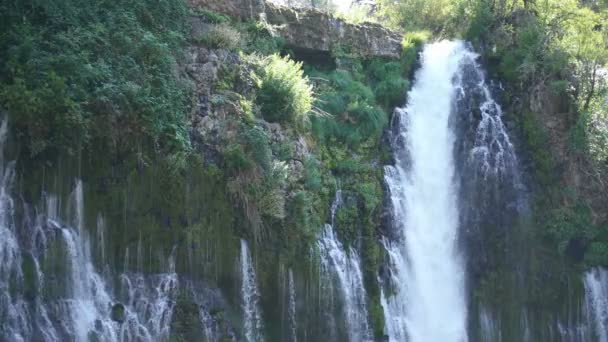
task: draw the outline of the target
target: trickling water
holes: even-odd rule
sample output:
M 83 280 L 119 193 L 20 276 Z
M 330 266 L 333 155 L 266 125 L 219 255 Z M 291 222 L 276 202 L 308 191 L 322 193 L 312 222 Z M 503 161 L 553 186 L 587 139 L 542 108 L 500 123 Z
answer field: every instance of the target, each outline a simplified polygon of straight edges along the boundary
M 584 277 L 584 282 L 586 298 L 586 312 L 588 323 L 593 327 L 596 337 L 599 342 L 608 342 L 608 271 L 601 268 L 596 268 L 587 272 Z
M 338 209 L 342 202 L 341 192 L 337 191 L 335 200 L 331 209 L 331 220 L 332 224 L 326 224 L 320 237 L 318 245 L 321 256 L 321 262 L 322 274 L 328 277 L 336 276 L 338 283 L 337 289 L 343 302 L 343 318 L 345 322 L 350 341 L 371 341 L 372 339 L 368 320 L 367 299 L 358 255 L 354 249 L 345 250 L 343 246 L 334 233 L 335 216 Z
M 295 287 L 292 269 L 290 268 L 288 271 L 288 285 L 289 295 L 288 310 L 289 320 L 291 335 L 291 342 L 297 342 L 297 328 L 296 305 L 296 298 Z
M 259 306 L 259 292 L 257 286 L 255 272 L 252 262 L 247 242 L 241 239 L 241 273 L 242 279 L 241 290 L 243 317 L 244 336 L 247 342 L 259 342 L 264 340 L 263 329 L 263 320 L 261 310 Z
M 416 76 L 416 82 L 408 97 L 407 107 L 396 111 L 399 131 L 393 142 L 396 164 L 386 167 L 385 177 L 390 191 L 397 237 L 393 242 L 385 243 L 390 259 L 391 282 L 395 293 L 387 299 L 385 306 L 389 338 L 394 341 L 432 342 L 453 341 L 467 341 L 466 323 L 467 315 L 464 285 L 465 279 L 462 258 L 457 248 L 457 241 L 459 221 L 454 160 L 454 136 L 450 122 L 456 89 L 454 81 L 458 73 L 462 58 L 468 53 L 463 43 L 446 41 L 426 46 L 421 56 L 422 66 Z

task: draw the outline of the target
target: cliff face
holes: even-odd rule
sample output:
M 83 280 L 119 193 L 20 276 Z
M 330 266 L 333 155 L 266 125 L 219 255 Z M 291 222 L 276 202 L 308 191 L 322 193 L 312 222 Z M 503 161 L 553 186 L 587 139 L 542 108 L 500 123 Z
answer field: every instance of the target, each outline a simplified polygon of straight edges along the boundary
M 202 8 L 219 12 L 243 20 L 254 20 L 263 19 L 273 26 L 274 33 L 284 39 L 287 45 L 296 48 L 307 49 L 320 52 L 330 52 L 338 46 L 347 47 L 366 57 L 385 57 L 395 59 L 399 58 L 401 54 L 401 35 L 389 30 L 378 24 L 367 23 L 359 25 L 347 23 L 328 14 L 314 9 L 294 9 L 277 5 L 263 0 L 228 0 L 220 2 L 209 0 L 190 0 L 193 8 Z

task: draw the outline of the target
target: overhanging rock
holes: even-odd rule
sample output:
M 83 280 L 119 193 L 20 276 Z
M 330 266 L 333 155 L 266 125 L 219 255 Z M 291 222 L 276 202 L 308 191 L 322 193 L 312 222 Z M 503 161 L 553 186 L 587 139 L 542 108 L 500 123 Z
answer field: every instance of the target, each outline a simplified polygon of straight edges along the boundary
M 241 20 L 255 20 L 263 18 L 275 28 L 275 33 L 283 38 L 288 46 L 322 52 L 329 52 L 339 45 L 349 49 L 364 57 L 381 57 L 398 59 L 401 54 L 401 35 L 380 25 L 371 23 L 359 24 L 351 24 L 320 11 L 312 9 L 294 9 L 278 5 L 262 0 L 191 0 L 191 6 L 219 12 Z

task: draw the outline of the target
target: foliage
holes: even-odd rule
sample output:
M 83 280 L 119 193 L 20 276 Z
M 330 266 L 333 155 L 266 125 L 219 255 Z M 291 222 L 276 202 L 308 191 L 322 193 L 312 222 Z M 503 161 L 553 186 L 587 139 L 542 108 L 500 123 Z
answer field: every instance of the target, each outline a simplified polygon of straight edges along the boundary
M 201 44 L 214 49 L 222 49 L 235 50 L 241 47 L 241 36 L 239 31 L 227 24 L 222 23 L 220 24 L 216 24 L 210 27 L 209 30 L 200 35 L 196 40 Z
M 309 73 L 315 80 L 317 84 L 317 106 L 329 115 L 316 116 L 311 119 L 313 133 L 322 141 L 329 141 L 333 139 L 351 145 L 357 144 L 374 137 L 378 137 L 388 121 L 387 114 L 377 105 L 374 92 L 362 82 L 354 79 L 352 74 L 344 70 L 333 71 L 328 73 L 313 70 Z
M 262 55 L 278 54 L 283 49 L 284 41 L 281 37 L 275 36 L 272 32 L 272 27 L 264 21 L 254 21 L 252 22 L 247 22 L 239 26 L 239 29 L 244 37 L 245 43 L 243 49 L 244 53 L 256 53 Z
M 191 294 L 187 291 L 180 291 L 176 300 L 174 312 L 171 321 L 171 342 L 198 340 L 204 339 L 201 333 L 199 307 L 194 301 Z
M 437 33 L 441 32 L 453 11 L 455 5 L 459 1 L 441 0 L 402 0 L 398 1 L 388 0 L 379 0 L 376 2 L 377 8 L 377 15 L 385 19 L 385 21 L 390 27 L 408 32 L 420 30 L 428 30 Z
M 90 2 L 75 0 L 48 2 L 18 1 L 9 6 L 2 6 L 2 34 L 0 38 L 0 77 L 0 104 L 10 112 L 12 125 L 18 132 L 17 137 L 29 155 L 38 156 L 45 152 L 67 152 L 73 154 L 95 141 L 111 150 L 123 151 L 163 149 L 167 150 L 184 149 L 189 145 L 183 122 L 186 109 L 187 88 L 175 73 L 175 66 L 184 37 L 187 8 L 182 1 L 159 1 L 141 0 L 125 2 Z
M 406 90 L 409 88 L 409 81 L 404 78 L 405 71 L 402 63 L 375 59 L 367 66 L 366 71 L 375 95 L 376 101 L 382 108 L 389 110 L 404 103 Z
M 226 24 L 231 22 L 231 20 L 228 16 L 212 11 L 204 9 L 196 9 L 194 13 L 202 17 L 203 17 L 206 22 L 214 24 Z
M 374 11 L 370 5 L 362 3 L 353 3 L 347 11 L 338 11 L 336 14 L 337 17 L 349 23 L 358 24 L 372 22 L 377 22 L 376 18 L 370 14 Z
M 319 161 L 312 156 L 308 156 L 304 162 L 305 176 L 304 174 L 305 179 L 304 180 L 306 188 L 311 191 L 319 191 L 322 186 L 322 176 L 319 169 Z
M 255 126 L 251 127 L 243 124 L 240 128 L 239 137 L 237 141 L 227 146 L 223 153 L 225 169 L 229 178 L 227 187 L 234 200 L 236 205 L 242 209 L 247 226 L 251 228 L 251 233 L 257 241 L 271 233 L 264 228 L 270 227 L 269 222 L 275 220 L 281 220 L 285 218 L 286 195 L 285 190 L 287 179 L 287 168 L 285 163 L 274 159 L 268 134 L 260 128 Z
M 415 31 L 404 34 L 402 42 L 402 50 L 401 59 L 403 71 L 407 75 L 411 74 L 412 69 L 417 59 L 417 56 L 423 45 L 430 37 L 430 32 L 426 31 Z
M 551 113 L 551 109 L 541 109 L 539 114 L 522 109 L 518 119 L 534 166 L 535 180 L 539 187 L 535 211 L 540 231 L 562 255 L 571 255 L 573 249 L 587 250 L 585 260 L 595 263 L 606 263 L 608 259 L 601 261 L 601 248 L 608 238 L 597 234 L 602 210 L 594 201 L 603 201 L 601 192 L 593 189 L 602 187 L 608 175 L 606 165 L 607 135 L 606 124 L 606 81 L 602 71 L 608 63 L 608 13 L 605 5 L 569 0 L 563 1 L 551 0 L 545 1 L 477 0 L 458 4 L 456 13 L 451 20 L 453 29 L 468 27 L 460 33 L 484 49 L 487 62 L 495 76 L 507 82 L 509 95 L 530 100 L 530 90 L 545 89 L 565 104 L 555 104 L 561 112 Z M 571 185 L 562 172 L 575 172 L 584 175 L 586 185 Z M 561 133 L 554 128 L 549 131 L 543 121 L 548 120 L 562 124 Z M 565 160 L 573 170 L 560 170 L 557 163 Z M 554 161 L 555 149 L 566 156 Z M 561 135 L 568 140 L 569 145 L 561 147 Z M 551 146 L 556 141 L 559 146 Z M 556 118 L 547 117 L 554 114 Z
M 313 95 L 312 94 L 312 88 L 307 77 L 304 76 L 301 63 L 294 62 L 287 57 L 281 57 L 275 54 L 263 59 L 261 65 L 258 85 L 259 89 L 256 100 L 256 102 L 260 107 L 262 115 L 267 121 L 274 122 L 281 122 L 293 124 L 297 127 L 303 127 L 308 118 L 308 115 L 312 108 Z

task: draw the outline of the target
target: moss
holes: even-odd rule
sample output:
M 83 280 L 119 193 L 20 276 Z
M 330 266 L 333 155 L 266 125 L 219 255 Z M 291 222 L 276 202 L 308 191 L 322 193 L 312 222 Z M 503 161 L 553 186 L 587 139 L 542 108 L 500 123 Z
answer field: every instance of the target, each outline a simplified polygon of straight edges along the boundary
M 181 291 L 177 297 L 170 325 L 171 325 L 171 335 L 170 337 L 171 341 L 205 341 L 205 337 L 203 334 L 203 327 L 201 327 L 199 312 L 199 306 L 193 300 L 189 292 L 187 291 Z
M 32 300 L 38 296 L 39 286 L 40 286 L 36 267 L 35 262 L 31 254 L 24 254 L 22 257 L 22 264 L 21 266 L 23 278 L 23 282 L 21 291 L 27 299 Z

